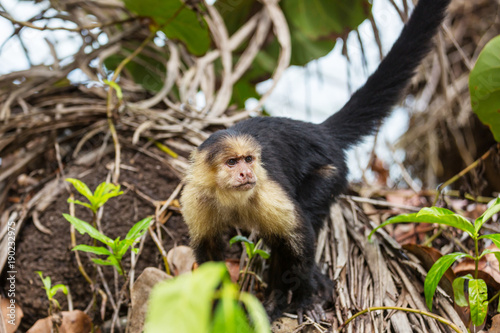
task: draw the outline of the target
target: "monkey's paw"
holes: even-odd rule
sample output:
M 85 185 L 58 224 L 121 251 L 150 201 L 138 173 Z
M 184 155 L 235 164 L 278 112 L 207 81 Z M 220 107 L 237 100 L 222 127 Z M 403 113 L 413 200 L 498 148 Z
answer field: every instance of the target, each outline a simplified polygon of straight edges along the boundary
M 297 320 L 299 325 L 303 323 L 304 314 L 312 320 L 317 323 L 321 321 L 326 321 L 326 314 L 323 308 L 323 302 L 317 299 L 307 303 L 310 304 L 297 307 L 297 316 L 298 316 Z

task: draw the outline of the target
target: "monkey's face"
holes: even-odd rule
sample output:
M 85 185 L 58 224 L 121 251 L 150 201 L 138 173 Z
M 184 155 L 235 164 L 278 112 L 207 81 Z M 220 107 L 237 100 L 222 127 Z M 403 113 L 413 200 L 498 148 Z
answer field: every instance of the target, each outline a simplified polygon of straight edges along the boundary
M 257 182 L 257 176 L 255 170 L 255 166 L 258 162 L 255 156 L 248 154 L 250 155 L 238 156 L 232 156 L 226 159 L 219 168 L 217 175 L 217 182 L 220 187 L 227 189 L 239 191 L 248 191 L 253 189 Z
M 261 148 L 255 139 L 247 135 L 228 135 L 223 137 L 209 148 L 207 159 L 214 169 L 216 186 L 220 189 L 226 191 L 250 192 L 255 188 L 261 168 L 260 163 Z

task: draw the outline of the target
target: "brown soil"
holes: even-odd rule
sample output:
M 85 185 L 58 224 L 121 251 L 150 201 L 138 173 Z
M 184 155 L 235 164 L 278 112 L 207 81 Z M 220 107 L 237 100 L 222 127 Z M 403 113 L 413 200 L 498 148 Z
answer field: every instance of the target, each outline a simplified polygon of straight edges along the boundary
M 92 292 L 90 286 L 79 272 L 74 254 L 71 250 L 70 231 L 70 224 L 62 217 L 62 213 L 68 213 L 69 207 L 67 202 L 68 194 L 64 192 L 40 217 L 40 223 L 52 231 L 52 236 L 40 232 L 30 220 L 24 225 L 17 242 L 17 251 L 16 255 L 17 265 L 16 298 L 25 313 L 20 330 L 25 331 L 38 319 L 47 316 L 48 302 L 40 280 L 35 271 L 41 270 L 45 276 L 51 276 L 53 285 L 59 283 L 66 284 L 70 289 L 75 309 L 85 310 L 92 300 Z M 158 161 L 143 155 L 137 156 L 132 152 L 123 150 L 122 163 L 132 167 L 137 171 L 121 169 L 120 183 L 128 183 L 154 200 L 166 200 L 179 182 L 178 178 Z M 120 236 L 123 238 L 134 223 L 155 212 L 153 204 L 142 198 L 133 191 L 122 186 L 125 193 L 121 196 L 109 200 L 104 209 L 102 224 L 104 233 L 113 238 Z M 164 232 L 164 247 L 167 251 L 176 244 L 188 244 L 187 229 L 179 213 L 174 213 L 165 225 L 173 237 L 173 239 Z M 136 278 L 145 267 L 151 266 L 163 268 L 163 262 L 155 245 L 148 234 L 136 268 Z M 105 166 L 111 160 L 106 157 L 102 163 L 81 179 L 93 190 L 100 183 L 106 180 L 108 172 Z M 109 286 L 114 294 L 114 275 L 112 267 L 102 267 Z M 85 208 L 76 206 L 76 216 L 87 221 L 91 221 L 91 213 Z M 80 253 L 87 272 L 92 276 L 95 272 L 86 254 Z M 64 308 L 68 308 L 65 296 L 60 291 L 56 297 Z M 77 234 L 77 243 L 91 244 L 89 237 Z M 96 323 L 100 321 L 98 312 L 90 311 L 90 316 L 94 315 Z M 128 255 L 124 263 L 126 271 L 130 266 L 130 259 Z M 108 320 L 111 307 L 108 300 L 107 306 Z M 120 286 L 123 282 L 123 278 L 119 277 Z M 77 194 L 76 199 L 85 200 Z M 98 307 L 102 300 L 98 296 Z

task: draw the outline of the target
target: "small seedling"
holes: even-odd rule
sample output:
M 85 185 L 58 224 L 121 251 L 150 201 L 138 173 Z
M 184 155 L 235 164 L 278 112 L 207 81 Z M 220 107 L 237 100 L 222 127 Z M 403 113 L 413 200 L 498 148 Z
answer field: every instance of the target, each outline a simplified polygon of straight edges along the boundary
M 500 234 L 489 234 L 479 235 L 482 225 L 495 214 L 500 212 L 500 198 L 497 198 L 495 202 L 478 218 L 472 223 L 464 217 L 447 209 L 435 207 L 423 208 L 417 213 L 399 215 L 388 220 L 376 228 L 370 233 L 369 238 L 379 229 L 394 223 L 412 222 L 423 223 L 435 223 L 449 226 L 457 228 L 469 234 L 474 242 L 474 256 L 467 253 L 457 252 L 445 255 L 436 261 L 427 274 L 424 284 L 424 290 L 427 306 L 431 310 L 434 295 L 438 284 L 444 274 L 455 261 L 465 257 L 475 260 L 475 274 L 456 278 L 453 282 L 456 303 L 460 306 L 469 306 L 471 313 L 471 319 L 474 325 L 481 325 L 484 321 L 487 315 L 488 305 L 494 298 L 498 297 L 498 292 L 493 298 L 488 301 L 487 286 L 484 280 L 478 278 L 478 263 L 486 254 L 493 253 L 500 262 L 500 252 L 486 249 L 479 253 L 478 241 L 482 239 L 490 239 L 500 249 Z M 464 293 L 464 280 L 468 280 L 468 300 Z
M 255 244 L 247 238 L 243 236 L 238 235 L 233 237 L 230 241 L 230 246 L 237 242 L 242 242 L 245 246 L 246 252 L 248 256 L 248 260 L 243 272 L 240 272 L 240 277 L 239 281 L 241 286 L 239 290 L 246 290 L 248 280 L 246 278 L 249 272 L 249 269 L 252 263 L 254 258 L 258 255 L 264 259 L 268 259 L 271 255 L 266 251 L 259 248 L 262 240 L 260 240 Z
M 270 257 L 269 253 L 263 250 L 259 249 L 260 243 L 261 245 L 262 240 L 259 240 L 257 244 L 256 245 L 251 241 L 247 238 L 243 236 L 238 235 L 233 237 L 230 241 L 230 245 L 232 245 L 237 242 L 242 242 L 245 246 L 245 247 L 249 260 L 251 260 L 257 255 L 261 256 L 263 259 L 267 259 Z
M 79 219 L 68 214 L 63 214 L 64 218 L 70 222 L 82 235 L 87 234 L 94 239 L 99 241 L 108 246 L 111 250 L 105 247 L 93 246 L 81 244 L 74 247 L 73 250 L 76 250 L 93 253 L 99 255 L 107 255 L 107 259 L 92 258 L 93 262 L 100 265 L 114 266 L 121 276 L 124 272 L 123 267 L 121 262 L 123 257 L 129 248 L 132 247 L 132 251 L 137 253 L 138 249 L 133 247 L 139 238 L 143 236 L 150 224 L 152 218 L 148 217 L 136 223 L 129 231 L 124 239 L 120 241 L 120 237 L 112 239 L 103 234 L 87 222 Z
M 84 206 L 92 210 L 93 213 L 96 214 L 97 210 L 107 202 L 110 198 L 118 196 L 124 193 L 120 190 L 120 186 L 105 182 L 98 185 L 94 193 L 90 190 L 86 184 L 81 181 L 77 179 L 71 178 L 67 178 L 66 181 L 70 182 L 80 194 L 82 194 L 90 202 L 87 203 L 69 198 L 67 202 L 73 203 Z
M 66 295 L 68 295 L 68 290 L 67 286 L 63 284 L 58 284 L 53 286 L 52 287 L 50 275 L 44 278 L 43 276 L 43 272 L 41 271 L 36 271 L 42 280 L 43 286 L 42 288 L 45 289 L 46 293 L 48 299 L 50 304 L 49 307 L 49 315 L 52 315 L 53 310 L 53 305 L 57 308 L 55 309 L 60 309 L 60 305 L 59 303 L 54 297 L 59 290 L 60 290 Z

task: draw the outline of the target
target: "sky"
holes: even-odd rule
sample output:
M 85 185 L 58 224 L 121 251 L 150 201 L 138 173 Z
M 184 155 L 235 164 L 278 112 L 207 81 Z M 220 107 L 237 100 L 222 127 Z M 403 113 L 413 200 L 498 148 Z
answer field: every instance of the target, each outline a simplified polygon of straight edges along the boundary
M 375 43 L 370 23 L 365 21 L 359 28 L 367 58 L 367 69 L 363 65 L 358 41 L 354 33 L 347 40 L 351 66 L 341 54 L 343 41 L 338 41 L 335 47 L 329 54 L 302 67 L 293 66 L 288 69 L 265 104 L 266 109 L 274 116 L 284 116 L 319 123 L 340 108 L 349 99 L 348 81 L 354 90 L 364 83 L 369 73 L 375 70 L 379 62 L 378 48 Z M 46 38 L 55 46 L 58 57 L 71 61 L 71 56 L 81 45 L 80 37 L 75 33 L 63 31 L 40 31 L 24 28 L 21 35 L 29 52 L 30 61 L 35 65 L 53 63 Z M 377 155 L 390 166 L 391 176 L 396 179 L 399 175 L 399 169 L 392 164 L 392 155 L 386 147 L 386 142 L 394 143 L 407 129 L 409 116 L 405 109 L 397 108 L 381 129 L 377 143 Z M 403 25 L 396 12 L 388 0 L 374 0 L 373 14 L 381 35 L 384 55 L 399 35 Z M 29 68 L 29 63 L 17 38 L 10 38 L 0 52 L 0 75 Z M 19 20 L 26 20 L 49 6 L 47 1 L 36 3 L 29 1 L 0 0 L 0 4 L 10 15 Z M 360 166 L 365 169 L 373 144 L 373 138 L 368 138 L 366 142 L 349 154 L 349 163 L 351 170 L 351 179 L 359 179 L 361 175 Z M 12 24 L 0 16 L 0 46 L 13 34 Z M 268 89 L 271 83 L 267 81 L 258 85 L 257 90 L 262 93 Z M 395 153 L 399 160 L 404 159 L 404 152 L 400 151 Z M 52 26 L 59 26 L 64 23 L 59 20 L 52 20 Z M 76 71 L 70 79 L 77 80 L 82 79 Z M 106 43 L 106 38 L 102 37 L 101 43 Z M 65 23 L 68 27 L 72 27 L 72 23 Z M 48 11 L 48 15 L 57 13 Z M 368 174 L 369 178 L 373 179 L 373 175 Z M 348 80 L 348 69 L 351 73 Z M 395 0 L 398 5 L 401 1 Z M 251 106 L 252 100 L 247 104 Z

